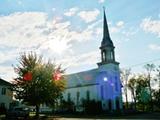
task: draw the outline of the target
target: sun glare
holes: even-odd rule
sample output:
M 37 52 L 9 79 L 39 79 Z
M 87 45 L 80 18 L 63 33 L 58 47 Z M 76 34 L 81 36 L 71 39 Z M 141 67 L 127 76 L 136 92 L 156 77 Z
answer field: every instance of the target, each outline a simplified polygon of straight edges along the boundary
M 50 40 L 48 43 L 48 45 L 49 49 L 50 49 L 55 52 L 59 54 L 63 53 L 68 47 L 66 42 L 58 39 L 56 40 L 55 38 L 54 40 Z
M 47 49 L 52 51 L 50 52 L 54 52 L 58 54 L 61 54 L 67 50 L 70 46 L 68 43 L 67 36 L 68 35 L 61 36 L 63 35 L 58 35 L 60 36 L 51 36 L 49 37 L 47 42 L 44 44 L 43 43 L 44 48 L 48 48 Z

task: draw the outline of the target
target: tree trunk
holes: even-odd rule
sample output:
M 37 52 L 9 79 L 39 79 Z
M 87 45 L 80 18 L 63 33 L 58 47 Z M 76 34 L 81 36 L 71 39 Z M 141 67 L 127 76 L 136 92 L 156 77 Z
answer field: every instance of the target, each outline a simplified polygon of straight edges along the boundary
M 39 118 L 39 105 L 37 103 L 36 108 L 36 118 Z
M 134 103 L 134 108 L 136 111 L 136 97 L 134 93 L 134 89 L 132 92 Z
M 137 110 L 137 102 L 135 97 L 134 100 L 134 109 Z
M 128 109 L 128 98 L 127 91 L 127 87 L 126 89 L 125 95 L 126 101 L 126 109 Z

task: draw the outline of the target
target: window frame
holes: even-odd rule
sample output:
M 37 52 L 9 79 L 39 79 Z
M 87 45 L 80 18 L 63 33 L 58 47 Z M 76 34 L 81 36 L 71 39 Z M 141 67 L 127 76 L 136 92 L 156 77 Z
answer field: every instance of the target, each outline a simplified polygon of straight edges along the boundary
M 7 88 L 3 87 L 1 93 L 1 95 L 6 95 L 6 89 Z

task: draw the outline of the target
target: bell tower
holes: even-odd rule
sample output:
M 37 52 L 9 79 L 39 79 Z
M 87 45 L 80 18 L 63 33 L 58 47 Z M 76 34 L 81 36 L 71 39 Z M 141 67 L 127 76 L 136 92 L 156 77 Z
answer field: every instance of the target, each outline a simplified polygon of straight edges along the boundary
M 108 26 L 105 12 L 105 8 L 104 10 L 103 23 L 103 37 L 100 48 L 101 52 L 101 61 L 102 62 L 98 63 L 98 67 L 99 66 L 110 63 L 118 63 L 115 61 L 115 57 L 114 48 L 115 48 L 113 43 L 110 37 Z

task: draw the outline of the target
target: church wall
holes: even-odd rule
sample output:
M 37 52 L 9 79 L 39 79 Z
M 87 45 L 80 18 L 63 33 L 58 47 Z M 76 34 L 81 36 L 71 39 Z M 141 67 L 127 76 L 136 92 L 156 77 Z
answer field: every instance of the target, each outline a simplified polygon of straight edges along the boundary
M 103 97 L 101 97 L 102 103 L 102 107 L 104 110 L 111 109 L 111 110 L 122 109 L 122 100 L 121 83 L 120 79 L 119 66 L 116 64 L 109 63 L 111 64 L 106 64 L 101 66 L 100 65 L 98 69 L 99 73 L 99 76 L 97 77 L 97 81 L 99 81 L 100 87 L 104 88 L 103 89 L 103 93 L 104 93 Z M 109 100 L 111 100 L 110 102 L 111 104 L 109 108 Z M 101 93 L 102 89 L 100 92 Z M 118 100 L 118 105 L 117 103 Z
M 87 99 L 87 90 L 89 93 L 89 99 L 92 100 L 101 101 L 103 110 L 111 110 L 122 109 L 122 99 L 121 84 L 120 77 L 119 68 L 118 64 L 109 63 L 111 64 L 106 64 L 98 67 L 98 69 L 94 70 L 89 70 L 90 72 L 87 71 L 80 74 L 78 73 L 74 74 L 69 76 L 67 82 L 68 83 L 67 86 L 68 87 L 63 94 L 63 98 L 67 101 L 68 101 L 68 94 L 70 94 L 70 100 L 73 101 L 76 107 L 82 104 L 82 100 L 85 99 Z M 86 75 L 90 75 L 92 79 L 88 79 L 88 80 L 83 79 L 83 75 L 84 77 Z M 101 88 L 103 85 L 103 98 L 102 96 L 102 92 Z M 79 95 L 76 94 L 79 92 Z M 111 100 L 110 102 L 109 104 L 109 100 Z M 107 78 L 107 80 L 104 79 Z M 118 100 L 118 105 L 117 103 Z M 77 77 L 74 77 L 75 76 Z
M 97 88 L 98 90 L 98 85 L 94 84 L 95 85 L 83 86 L 75 87 L 71 88 L 67 88 L 63 94 L 64 99 L 67 101 L 68 99 L 68 94 L 70 94 L 70 97 L 71 101 L 72 101 L 76 104 L 74 105 L 80 104 L 83 99 L 85 100 L 88 99 L 89 96 L 89 100 L 94 100 L 98 101 L 99 100 L 98 96 L 98 92 Z M 79 93 L 79 98 L 77 95 L 78 91 Z M 89 94 L 88 96 L 87 98 L 87 94 Z

